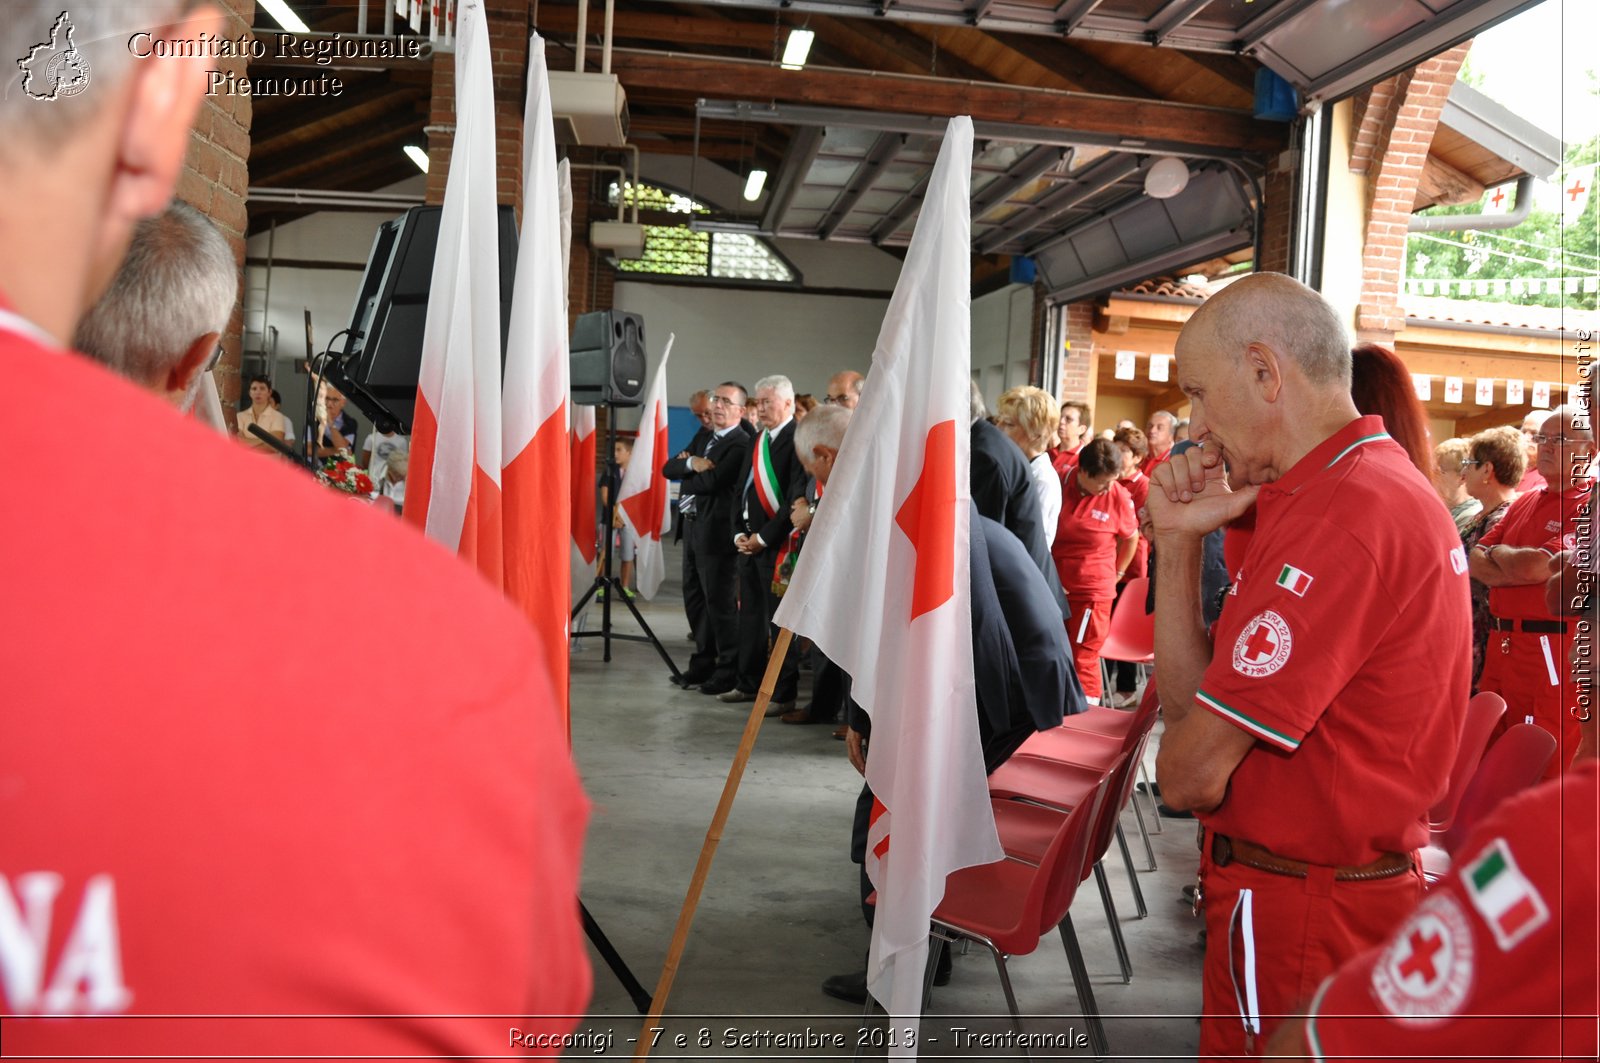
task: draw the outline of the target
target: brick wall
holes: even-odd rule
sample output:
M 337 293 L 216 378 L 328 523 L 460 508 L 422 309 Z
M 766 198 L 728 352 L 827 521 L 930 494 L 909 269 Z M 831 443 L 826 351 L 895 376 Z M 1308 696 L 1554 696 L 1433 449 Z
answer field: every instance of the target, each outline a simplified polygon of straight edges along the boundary
M 1078 400 L 1093 404 L 1097 375 L 1092 334 L 1094 315 L 1094 304 L 1081 301 L 1068 304 L 1065 309 L 1064 320 L 1065 341 L 1070 345 L 1064 353 L 1061 385 L 1057 401 Z
M 1348 169 L 1353 173 L 1366 174 L 1390 136 L 1396 116 L 1396 102 L 1411 78 L 1411 72 L 1407 71 L 1373 86 L 1355 98 L 1353 114 L 1354 132 Z
M 1262 185 L 1264 204 L 1262 227 L 1262 261 L 1256 264 L 1257 271 L 1288 272 L 1294 213 L 1294 166 L 1298 160 L 1297 153 L 1287 152 L 1270 166 Z
M 1405 327 L 1405 313 L 1399 299 L 1404 268 L 1408 221 L 1441 111 L 1471 44 L 1467 42 L 1438 55 L 1394 79 L 1393 118 L 1386 138 L 1375 150 L 1374 165 L 1369 168 L 1369 207 L 1363 247 L 1363 285 L 1357 323 L 1360 339 L 1392 344 L 1393 335 Z
M 177 197 L 210 216 L 228 239 L 241 270 L 245 256 L 246 212 L 252 107 L 250 96 L 239 94 L 220 94 L 205 98 L 191 134 L 189 148 L 177 188 Z M 241 292 L 223 340 L 224 354 L 213 372 L 225 410 L 239 401 L 243 318 Z M 255 0 L 218 0 L 227 20 L 221 34 L 234 39 L 249 32 L 255 9 Z M 220 69 L 245 77 L 247 59 L 217 60 Z
M 530 26 L 528 5 L 510 0 L 491 0 L 487 7 L 495 111 L 497 202 L 520 208 L 522 128 Z M 429 169 L 425 197 L 429 204 L 442 203 L 448 174 L 456 120 L 455 55 L 447 53 L 435 53 L 428 138 Z

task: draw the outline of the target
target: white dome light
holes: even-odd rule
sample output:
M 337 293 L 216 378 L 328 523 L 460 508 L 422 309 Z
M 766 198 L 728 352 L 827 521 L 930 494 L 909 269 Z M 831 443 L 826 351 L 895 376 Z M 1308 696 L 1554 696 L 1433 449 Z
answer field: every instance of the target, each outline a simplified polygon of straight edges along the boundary
M 1182 192 L 1188 183 L 1190 175 L 1187 165 L 1181 158 L 1166 156 L 1157 160 L 1146 173 L 1145 184 L 1145 192 L 1153 198 L 1162 199 L 1170 198 Z

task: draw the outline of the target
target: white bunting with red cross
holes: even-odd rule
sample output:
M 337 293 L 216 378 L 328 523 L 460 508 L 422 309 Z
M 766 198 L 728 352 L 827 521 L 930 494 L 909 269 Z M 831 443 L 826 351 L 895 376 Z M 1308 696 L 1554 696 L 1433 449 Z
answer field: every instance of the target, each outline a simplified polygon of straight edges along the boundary
M 1594 180 L 1596 169 L 1594 163 L 1587 166 L 1568 170 L 1562 182 L 1561 203 L 1562 223 L 1569 226 L 1576 221 L 1583 212 L 1587 204 Z

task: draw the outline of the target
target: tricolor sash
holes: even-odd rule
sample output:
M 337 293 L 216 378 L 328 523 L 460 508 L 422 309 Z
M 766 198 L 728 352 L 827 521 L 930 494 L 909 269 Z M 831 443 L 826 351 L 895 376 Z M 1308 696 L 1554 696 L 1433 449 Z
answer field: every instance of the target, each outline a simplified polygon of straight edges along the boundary
M 773 518 L 783 504 L 782 496 L 771 457 L 770 432 L 764 429 L 752 453 L 753 473 L 753 480 L 760 503 L 768 519 Z

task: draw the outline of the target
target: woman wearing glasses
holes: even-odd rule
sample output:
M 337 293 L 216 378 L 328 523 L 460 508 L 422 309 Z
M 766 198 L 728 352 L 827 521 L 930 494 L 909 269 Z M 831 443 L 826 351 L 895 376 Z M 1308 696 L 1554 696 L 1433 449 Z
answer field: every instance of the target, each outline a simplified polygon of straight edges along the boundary
M 1481 504 L 1481 510 L 1462 533 L 1463 548 L 1469 553 L 1481 538 L 1499 522 L 1517 495 L 1517 485 L 1525 474 L 1526 463 L 1521 432 L 1508 426 L 1489 429 L 1474 436 L 1467 443 L 1469 456 L 1460 462 L 1460 472 L 1467 494 Z M 1476 694 L 1483 669 L 1489 632 L 1489 587 L 1473 578 L 1470 582 L 1473 620 L 1473 657 L 1472 690 Z

